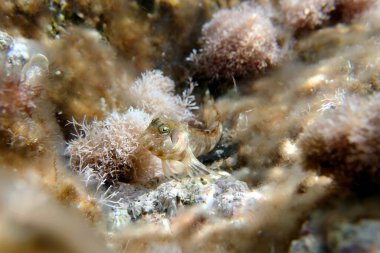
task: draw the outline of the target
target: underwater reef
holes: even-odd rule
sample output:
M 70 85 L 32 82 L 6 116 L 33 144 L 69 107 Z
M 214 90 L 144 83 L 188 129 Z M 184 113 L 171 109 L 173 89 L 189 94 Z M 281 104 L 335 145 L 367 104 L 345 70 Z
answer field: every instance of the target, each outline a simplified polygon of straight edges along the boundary
M 361 253 L 380 252 L 380 63 L 380 2 L 372 0 L 104 0 L 0 1 L 0 252 L 122 253 L 133 252 L 151 253 L 156 252 L 216 252 Z

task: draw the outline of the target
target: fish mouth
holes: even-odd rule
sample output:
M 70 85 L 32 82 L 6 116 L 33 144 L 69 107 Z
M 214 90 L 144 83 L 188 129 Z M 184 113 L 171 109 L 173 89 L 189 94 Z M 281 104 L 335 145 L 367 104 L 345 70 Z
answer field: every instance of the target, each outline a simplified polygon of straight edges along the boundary
M 179 138 L 179 136 L 177 132 L 178 131 L 172 131 L 171 135 L 170 133 L 170 138 L 173 144 L 177 142 L 178 142 Z

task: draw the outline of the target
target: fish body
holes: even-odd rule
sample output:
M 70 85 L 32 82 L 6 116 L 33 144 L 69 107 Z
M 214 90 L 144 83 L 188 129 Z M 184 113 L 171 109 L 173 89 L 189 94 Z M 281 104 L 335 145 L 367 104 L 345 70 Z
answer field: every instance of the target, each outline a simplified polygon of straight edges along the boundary
M 188 124 L 176 122 L 166 118 L 162 117 L 153 119 L 152 121 L 141 137 L 139 143 L 153 154 L 161 159 L 162 163 L 163 174 L 168 177 L 172 177 L 177 178 L 182 175 L 188 175 L 192 176 L 209 174 L 208 169 L 196 157 L 212 150 L 220 139 L 222 131 L 222 125 L 219 121 L 217 125 L 213 130 L 206 131 L 189 126 Z

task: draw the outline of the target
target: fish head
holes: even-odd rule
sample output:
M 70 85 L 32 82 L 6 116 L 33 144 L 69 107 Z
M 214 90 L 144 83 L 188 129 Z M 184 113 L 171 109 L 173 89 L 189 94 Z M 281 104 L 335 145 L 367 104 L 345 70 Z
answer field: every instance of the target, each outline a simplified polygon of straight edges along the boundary
M 185 127 L 182 124 L 166 118 L 161 117 L 153 119 L 148 127 L 140 138 L 140 144 L 153 154 L 163 159 L 175 159 L 176 155 L 182 153 L 185 148 L 189 146 L 189 141 L 188 134 Z

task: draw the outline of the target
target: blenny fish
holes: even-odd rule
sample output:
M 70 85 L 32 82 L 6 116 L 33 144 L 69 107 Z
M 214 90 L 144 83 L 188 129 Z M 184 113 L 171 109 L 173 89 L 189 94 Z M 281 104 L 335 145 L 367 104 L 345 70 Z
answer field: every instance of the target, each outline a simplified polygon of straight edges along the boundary
M 164 117 L 160 117 L 152 120 L 152 121 L 141 137 L 139 143 L 153 154 L 161 159 L 162 163 L 163 174 L 167 177 L 172 177 L 177 179 L 182 175 L 188 175 L 192 176 L 210 174 L 209 170 L 195 157 L 209 152 L 213 149 L 220 139 L 222 132 L 222 125 L 220 121 L 216 121 L 216 126 L 209 130 L 203 130 L 190 126 L 186 123 L 177 122 Z

